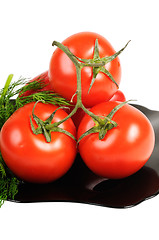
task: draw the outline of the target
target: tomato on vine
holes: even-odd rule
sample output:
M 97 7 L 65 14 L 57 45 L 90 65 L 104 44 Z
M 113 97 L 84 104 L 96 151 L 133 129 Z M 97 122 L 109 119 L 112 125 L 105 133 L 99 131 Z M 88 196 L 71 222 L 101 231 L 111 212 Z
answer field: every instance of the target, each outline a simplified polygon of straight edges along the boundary
M 54 52 L 51 58 L 49 68 L 49 73 L 50 83 L 54 91 L 58 93 L 68 100 L 74 99 L 73 100 L 74 105 L 77 101 L 76 91 L 77 89 L 77 76 L 76 67 L 69 57 L 72 53 L 72 57 L 78 59 L 81 64 L 85 64 L 81 71 L 81 76 L 82 102 L 85 107 L 91 107 L 98 103 L 109 100 L 115 93 L 118 89 L 121 79 L 121 67 L 118 55 L 123 51 L 126 46 L 117 53 L 115 51 L 109 42 L 102 36 L 96 33 L 90 32 L 82 32 L 73 35 L 64 40 L 62 44 L 67 47 L 69 52 L 67 56 L 61 49 L 57 48 Z M 94 64 L 94 66 L 90 64 Z
M 61 124 L 60 127 L 55 126 L 50 128 L 50 124 L 55 124 L 67 116 L 66 112 L 50 104 L 38 103 L 35 108 L 34 103 L 29 103 L 24 106 L 13 113 L 13 115 L 6 121 L 1 130 L 0 140 L 1 146 L 1 152 L 6 164 L 16 176 L 25 181 L 40 183 L 45 183 L 53 181 L 61 177 L 69 170 L 73 163 L 76 156 L 76 141 L 72 138 L 76 137 L 76 129 L 71 119 L 71 118 Z M 30 117 L 32 115 L 32 119 L 30 122 Z M 63 134 L 65 130 L 67 134 Z M 50 129 L 47 131 L 47 127 Z M 69 134 L 73 137 L 68 136 Z M 35 109 L 33 113 L 34 106 Z
M 136 172 L 141 168 L 142 168 L 149 158 L 152 153 L 154 147 L 155 139 L 154 131 L 152 125 L 144 114 L 136 108 L 128 104 L 125 105 L 117 111 L 112 110 L 119 107 L 119 102 L 108 101 L 110 102 L 101 103 L 93 107 L 90 111 L 97 115 L 101 117 L 101 123 L 95 122 L 89 115 L 85 115 L 81 122 L 79 126 L 77 135 L 79 143 L 79 151 L 81 156 L 85 163 L 95 174 L 108 178 L 117 179 L 126 177 Z M 104 117 L 106 117 L 104 123 L 103 121 Z

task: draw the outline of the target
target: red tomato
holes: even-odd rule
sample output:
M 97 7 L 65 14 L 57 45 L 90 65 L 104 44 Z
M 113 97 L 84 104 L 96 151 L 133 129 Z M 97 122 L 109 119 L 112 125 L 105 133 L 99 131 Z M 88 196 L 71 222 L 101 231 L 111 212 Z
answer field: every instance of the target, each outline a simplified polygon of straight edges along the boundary
M 29 90 L 24 93 L 23 92 L 23 96 L 28 96 L 37 92 L 52 90 L 52 88 L 50 84 L 48 75 L 48 71 L 45 72 L 37 76 L 31 80 L 30 81 L 30 82 L 35 81 L 41 81 L 41 83 L 45 85 L 43 88 L 36 90 Z
M 116 101 L 125 102 L 126 100 L 126 98 L 124 94 L 121 90 L 118 90 L 112 97 L 109 101 Z
M 117 179 L 126 177 L 138 171 L 148 160 L 153 150 L 154 146 L 155 138 L 154 131 L 151 124 L 145 115 L 140 111 L 134 107 L 130 105 L 126 104 L 114 114 L 112 120 L 116 122 L 118 126 L 108 130 L 103 140 L 99 140 L 99 133 L 93 133 L 83 138 L 79 143 L 79 151 L 81 156 L 85 163 L 95 174 L 108 178 Z M 91 110 L 94 114 L 102 116 L 107 116 L 115 106 L 120 103 L 111 101 L 95 105 Z M 96 125 L 89 115 L 85 115 L 80 124 L 78 131 L 78 138 L 85 132 L 89 129 Z
M 76 75 L 76 69 L 74 64 L 64 52 L 58 48 L 54 52 L 51 58 L 49 69 L 49 73 L 50 83 L 53 87 L 54 91 L 58 93 L 68 100 L 70 100 L 75 93 L 77 84 Z M 81 72 L 82 94 L 82 101 L 85 107 L 89 107 L 93 106 L 98 103 L 109 100 L 117 90 L 117 87 L 115 83 L 113 83 L 107 75 L 101 72 L 98 73 L 95 81 L 88 95 L 88 92 L 90 85 L 92 79 L 93 73 L 92 67 L 84 67 Z M 95 40 L 98 39 L 99 47 L 99 54 L 101 58 L 107 56 L 112 56 L 115 52 L 113 48 L 109 42 L 105 38 L 100 35 L 96 33 L 88 32 L 81 32 L 73 35 L 63 41 L 63 45 L 67 46 L 74 55 L 81 58 L 88 59 L 92 59 L 94 52 Z M 105 68 L 111 73 L 118 85 L 120 84 L 121 76 L 121 68 L 118 56 L 117 58 L 105 65 Z M 76 95 L 72 101 L 76 102 Z
M 0 139 L 1 145 L 1 152 L 5 162 L 14 174 L 25 181 L 31 182 L 44 183 L 53 181 L 59 178 L 65 174 L 69 170 L 73 163 L 76 155 L 76 142 L 70 137 L 63 133 L 55 132 L 51 132 L 52 139 L 50 143 L 46 142 L 45 138 L 43 134 L 36 135 L 32 132 L 29 118 L 32 112 L 33 107 L 35 103 L 29 103 L 15 112 L 13 114 L 5 123 L 2 128 L 1 133 Z M 57 107 L 49 104 L 38 103 L 35 109 L 35 113 L 41 120 L 46 120 Z M 74 125 L 70 118 L 59 126 L 71 133 L 75 136 L 76 130 Z M 56 122 L 66 117 L 67 113 L 59 108 L 55 114 L 52 122 Z M 36 128 L 36 122 L 35 125 Z

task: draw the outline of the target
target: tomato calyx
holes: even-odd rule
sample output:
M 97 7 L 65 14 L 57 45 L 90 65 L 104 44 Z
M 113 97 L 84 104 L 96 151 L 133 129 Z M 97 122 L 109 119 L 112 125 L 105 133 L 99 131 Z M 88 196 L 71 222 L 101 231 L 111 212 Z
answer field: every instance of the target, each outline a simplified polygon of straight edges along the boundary
M 108 130 L 113 129 L 111 128 L 117 127 L 117 123 L 116 122 L 111 120 L 111 119 L 106 118 L 104 119 L 101 121 L 100 120 L 100 124 L 98 123 L 96 123 L 96 125 L 90 129 L 80 136 L 80 137 L 77 142 L 77 144 L 85 137 L 90 134 L 95 133 L 99 133 L 99 140 L 102 140 L 105 136 Z
M 100 58 L 99 54 L 99 50 L 98 39 L 96 39 L 95 44 L 94 50 L 94 54 L 93 59 L 84 59 L 76 56 L 66 47 L 62 44 L 56 41 L 53 41 L 52 46 L 56 46 L 60 48 L 63 52 L 65 52 L 70 59 L 71 59 L 74 64 L 82 69 L 84 67 L 89 66 L 93 68 L 93 75 L 90 86 L 88 92 L 89 93 L 94 83 L 99 72 L 102 72 L 107 75 L 114 84 L 116 84 L 117 88 L 119 88 L 118 84 L 117 83 L 111 74 L 105 67 L 106 64 L 114 60 L 118 55 L 122 53 L 129 43 L 130 41 L 130 39 L 124 47 L 114 54 L 110 56 L 106 57 Z
M 124 102 L 123 102 L 119 104 L 111 110 L 111 111 L 106 117 L 102 116 L 98 116 L 98 120 L 96 117 L 96 121 L 92 116 L 93 121 L 95 122 L 95 126 L 91 128 L 80 136 L 77 142 L 78 143 L 85 137 L 90 134 L 95 133 L 99 133 L 99 140 L 100 140 L 104 139 L 105 135 L 106 135 L 107 131 L 111 130 L 113 128 L 118 126 L 118 124 L 114 121 L 112 119 L 115 113 L 122 107 L 127 103 L 135 100 L 129 100 Z
M 63 106 L 58 108 L 44 121 L 39 118 L 39 117 L 34 114 L 34 110 L 39 101 L 37 101 L 34 106 L 32 112 L 32 116 L 38 127 L 36 128 L 35 128 L 32 120 L 30 115 L 30 122 L 32 131 L 35 135 L 42 134 L 43 134 L 45 138 L 48 143 L 51 142 L 51 132 L 60 132 L 65 134 L 70 137 L 76 141 L 76 138 L 69 132 L 59 127 L 58 126 L 59 123 L 55 122 L 56 123 L 51 123 L 53 119 L 56 112 L 60 109 L 66 108 L 68 107 L 63 107 Z
M 114 54 L 110 56 L 106 57 L 100 58 L 99 53 L 98 39 L 96 39 L 95 44 L 94 50 L 94 54 L 93 59 L 82 59 L 78 57 L 75 57 L 79 60 L 87 65 L 83 65 L 86 66 L 87 66 L 89 63 L 93 68 L 93 76 L 88 92 L 89 93 L 92 87 L 99 72 L 102 72 L 108 76 L 115 85 L 116 83 L 117 88 L 119 88 L 118 84 L 117 83 L 111 74 L 104 66 L 108 63 L 115 59 L 119 54 L 121 54 L 127 46 L 129 44 L 130 40 L 127 43 L 123 48 Z M 93 65 L 94 63 L 94 67 Z M 99 67 L 98 65 L 99 63 Z

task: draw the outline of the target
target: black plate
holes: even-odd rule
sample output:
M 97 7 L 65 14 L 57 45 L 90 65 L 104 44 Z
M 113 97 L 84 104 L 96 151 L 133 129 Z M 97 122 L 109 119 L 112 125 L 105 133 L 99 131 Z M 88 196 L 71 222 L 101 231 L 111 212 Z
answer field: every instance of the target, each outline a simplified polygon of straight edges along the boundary
M 18 202 L 28 203 L 31 202 L 60 202 L 58 201 L 67 202 L 71 202 L 86 203 L 98 205 L 108 207 L 121 208 L 126 207 L 130 207 L 136 205 L 144 200 L 157 195 L 159 192 L 159 111 L 152 111 L 142 106 L 138 105 L 133 105 L 144 113 L 149 119 L 154 127 L 156 140 L 155 141 L 155 147 L 153 152 L 150 158 L 144 167 L 132 176 L 123 179 L 117 180 L 111 180 L 99 177 L 94 174 L 87 168 L 78 154 L 74 164 L 70 170 L 65 176 L 58 180 L 52 183 L 46 184 L 37 184 L 25 183 L 20 185 L 18 194 L 15 197 L 15 201 Z

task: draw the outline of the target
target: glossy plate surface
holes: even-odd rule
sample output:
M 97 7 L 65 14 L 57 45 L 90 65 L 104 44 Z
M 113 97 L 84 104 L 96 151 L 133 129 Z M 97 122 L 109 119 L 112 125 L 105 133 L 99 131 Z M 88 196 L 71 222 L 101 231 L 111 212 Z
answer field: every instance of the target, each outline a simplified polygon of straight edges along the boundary
M 138 105 L 133 105 L 144 113 L 148 117 L 152 124 L 154 128 L 155 132 L 155 147 L 153 152 L 150 158 L 144 167 L 132 176 L 123 179 L 117 180 L 111 180 L 103 178 L 97 176 L 88 169 L 83 162 L 78 153 L 74 164 L 68 173 L 63 177 L 55 182 L 48 184 L 37 184 L 25 183 L 20 185 L 18 194 L 15 197 L 15 201 L 18 202 L 28 203 L 31 202 L 67 202 L 65 201 L 72 202 L 85 203 L 98 205 L 106 207 L 120 208 L 131 207 L 136 205 L 140 203 L 144 200 L 157 195 L 159 192 L 159 111 L 152 111 L 142 106 Z

